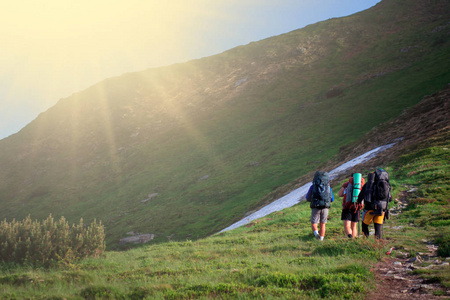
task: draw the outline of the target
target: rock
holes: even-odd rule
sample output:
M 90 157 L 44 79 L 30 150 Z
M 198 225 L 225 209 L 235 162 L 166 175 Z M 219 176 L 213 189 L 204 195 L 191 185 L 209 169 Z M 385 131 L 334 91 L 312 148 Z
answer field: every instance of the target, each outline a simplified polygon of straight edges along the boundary
M 153 194 L 149 194 L 147 199 L 141 200 L 142 203 L 144 203 L 152 199 L 152 198 L 157 196 L 159 194 L 157 193 L 151 193 Z
M 438 245 L 434 245 L 433 244 L 425 246 L 427 247 L 429 251 L 433 252 L 438 250 Z
M 404 226 L 396 226 L 392 227 L 392 229 L 397 230 L 404 228 Z
M 409 254 L 407 253 L 402 252 L 400 251 L 396 251 L 395 256 L 396 258 L 403 259 L 408 258 Z
M 409 262 L 422 262 L 422 260 L 420 256 L 414 256 L 416 257 L 412 257 L 412 258 L 407 261 Z
M 209 175 L 205 175 L 200 178 L 197 180 L 200 181 L 205 180 L 209 178 Z
M 420 287 L 422 289 L 429 289 L 427 290 L 431 289 L 433 289 L 435 288 L 431 285 L 425 284 L 421 284 Z
M 401 262 L 397 261 L 396 261 L 392 264 L 396 266 L 400 266 L 403 264 Z
M 129 243 L 136 244 L 141 244 L 146 243 L 154 239 L 155 237 L 155 235 L 154 234 L 150 234 L 146 233 L 148 234 L 142 234 L 129 237 L 125 238 L 119 240 L 119 244 L 122 245 Z

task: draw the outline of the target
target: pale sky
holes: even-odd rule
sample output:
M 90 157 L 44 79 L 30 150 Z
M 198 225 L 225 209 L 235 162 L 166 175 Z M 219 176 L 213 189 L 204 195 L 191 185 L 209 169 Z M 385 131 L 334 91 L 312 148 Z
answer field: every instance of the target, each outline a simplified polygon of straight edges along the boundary
M 234 47 L 292 31 L 323 20 L 350 15 L 373 6 L 381 0 L 181 0 L 0 0 L 0 139 L 17 132 L 60 99 L 86 88 L 104 79 L 122 74 L 191 60 L 220 53 Z

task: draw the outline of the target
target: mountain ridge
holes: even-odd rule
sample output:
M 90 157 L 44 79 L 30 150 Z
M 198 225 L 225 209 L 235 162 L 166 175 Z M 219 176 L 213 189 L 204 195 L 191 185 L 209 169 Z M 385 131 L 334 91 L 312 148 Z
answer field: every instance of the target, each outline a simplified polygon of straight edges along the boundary
M 105 224 L 110 243 L 114 244 L 129 231 L 147 232 L 157 235 L 160 241 L 174 234 L 175 239 L 200 237 L 216 232 L 261 204 L 265 195 L 292 181 L 338 154 L 340 148 L 356 140 L 373 127 L 394 117 L 407 107 L 416 104 L 423 95 L 434 93 L 450 81 L 448 52 L 449 44 L 449 5 L 443 2 L 429 4 L 424 1 L 391 1 L 385 0 L 370 9 L 347 17 L 320 22 L 295 31 L 229 50 L 217 55 L 188 62 L 110 78 L 61 100 L 18 133 L 0 141 L 0 205 L 2 218 L 23 217 L 31 212 L 37 217 L 45 217 L 50 211 L 54 216 L 63 215 L 72 221 L 82 216 L 86 219 L 100 218 Z M 150 194 L 158 194 L 149 201 L 142 203 Z

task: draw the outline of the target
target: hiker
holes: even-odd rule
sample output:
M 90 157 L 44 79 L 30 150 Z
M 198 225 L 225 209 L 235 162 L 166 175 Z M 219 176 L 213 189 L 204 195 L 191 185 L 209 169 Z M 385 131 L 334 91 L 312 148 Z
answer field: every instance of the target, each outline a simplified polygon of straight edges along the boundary
M 362 205 L 357 202 L 357 199 L 360 193 L 362 187 L 365 183 L 364 179 L 360 173 L 352 173 L 348 181 L 344 183 L 338 193 L 339 197 L 343 197 L 342 210 L 341 219 L 343 222 L 345 235 L 351 238 L 356 238 L 358 234 L 357 226 L 359 222 L 360 212 Z
M 314 176 L 313 182 L 306 195 L 306 200 L 310 202 L 311 212 L 311 226 L 313 233 L 318 240 L 323 240 L 325 235 L 327 219 L 328 215 L 328 210 L 334 200 L 333 193 L 329 183 L 329 173 L 322 171 L 317 171 Z M 320 222 L 320 230 L 317 228 Z
M 388 203 L 393 200 L 390 192 L 391 188 L 389 181 L 389 173 L 382 169 L 377 169 L 374 173 L 369 173 L 366 184 L 364 185 L 358 198 L 358 202 L 361 203 L 364 201 L 364 208 L 362 216 L 362 231 L 365 237 L 369 237 L 369 226 L 373 221 L 375 229 L 375 239 L 382 239 L 382 228 L 384 220 L 389 218 Z

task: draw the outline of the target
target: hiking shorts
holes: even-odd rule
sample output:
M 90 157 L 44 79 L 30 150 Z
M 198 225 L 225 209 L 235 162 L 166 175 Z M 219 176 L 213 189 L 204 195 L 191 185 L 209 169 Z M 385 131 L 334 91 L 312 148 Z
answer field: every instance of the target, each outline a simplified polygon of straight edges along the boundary
M 363 221 L 366 225 L 370 225 L 373 222 L 377 224 L 383 224 L 384 216 L 384 211 L 382 215 L 376 215 L 372 214 L 375 212 L 372 210 L 367 210 L 369 211 L 364 210 L 362 215 Z
M 313 208 L 311 212 L 311 224 L 315 224 L 322 223 L 324 224 L 327 223 L 328 212 L 328 208 L 324 208 L 320 209 L 316 208 Z
M 341 216 L 341 220 L 345 221 L 358 222 L 359 220 L 360 211 L 359 210 L 356 212 L 355 213 L 353 212 L 349 209 L 343 209 L 342 212 Z

